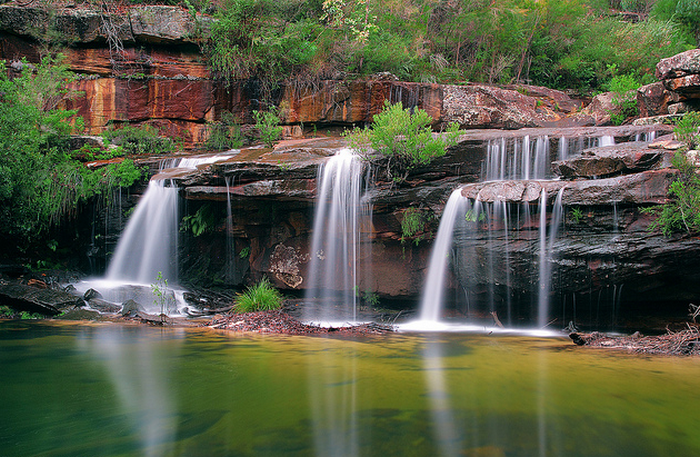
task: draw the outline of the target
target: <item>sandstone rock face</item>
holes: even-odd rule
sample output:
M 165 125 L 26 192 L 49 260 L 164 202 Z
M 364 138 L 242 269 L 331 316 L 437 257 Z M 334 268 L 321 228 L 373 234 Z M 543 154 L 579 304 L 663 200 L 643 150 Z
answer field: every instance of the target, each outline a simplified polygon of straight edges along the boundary
M 634 173 L 644 171 L 662 165 L 664 157 L 668 155 L 658 149 L 649 149 L 646 143 L 625 143 L 620 145 L 585 150 L 580 157 L 567 160 L 554 162 L 552 168 L 555 174 L 565 179 L 582 178 L 592 179 L 609 177 L 614 175 Z
M 640 87 L 637 91 L 637 99 L 639 111 L 641 117 L 647 117 L 668 114 L 668 106 L 674 99 L 661 82 L 657 82 Z
M 656 65 L 656 77 L 661 80 L 671 79 L 694 74 L 700 74 L 700 49 L 693 49 L 662 60 Z

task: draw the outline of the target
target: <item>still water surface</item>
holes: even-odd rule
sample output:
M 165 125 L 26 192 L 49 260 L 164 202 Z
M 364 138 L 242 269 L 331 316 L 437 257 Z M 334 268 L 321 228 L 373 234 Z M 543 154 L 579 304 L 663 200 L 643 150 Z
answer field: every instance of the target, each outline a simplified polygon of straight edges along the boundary
M 546 456 L 700 456 L 700 359 L 638 356 L 580 348 L 563 339 L 465 334 L 406 334 L 357 339 L 229 334 L 198 330 L 101 325 L 83 326 L 0 321 L 0 456 L 107 456 L 460 456 L 485 457 Z

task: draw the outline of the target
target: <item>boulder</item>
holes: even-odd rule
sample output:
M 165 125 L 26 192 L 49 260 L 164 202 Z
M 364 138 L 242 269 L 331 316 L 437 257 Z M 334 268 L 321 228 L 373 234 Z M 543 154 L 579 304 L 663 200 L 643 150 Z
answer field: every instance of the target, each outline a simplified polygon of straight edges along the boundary
M 634 142 L 585 150 L 581 156 L 566 160 L 553 162 L 552 169 L 555 174 L 565 179 L 582 178 L 592 179 L 609 177 L 615 175 L 635 173 L 655 168 L 663 164 L 663 160 L 666 155 L 661 149 L 648 148 L 645 143 L 638 143 Z
M 640 87 L 637 91 L 637 100 L 640 117 L 647 117 L 668 114 L 669 112 L 668 107 L 673 98 L 669 92 L 665 88 L 662 82 L 657 82 Z
M 47 315 L 54 315 L 59 313 L 64 310 L 84 306 L 84 302 L 82 298 L 63 291 L 51 289 L 42 289 L 19 284 L 9 284 L 0 286 L 0 304 L 8 306 L 14 309 L 22 311 L 36 312 Z
M 658 79 L 664 80 L 682 77 L 696 74 L 700 74 L 700 49 L 691 49 L 660 61 L 657 65 L 655 74 Z
M 121 310 L 121 315 L 125 317 L 129 316 L 130 317 L 138 317 L 142 315 L 146 315 L 146 311 L 144 307 L 139 303 L 132 299 L 130 299 L 122 303 Z
M 534 97 L 529 96 L 517 91 L 484 84 L 470 84 L 457 86 L 453 85 L 444 86 L 443 111 L 443 123 L 456 122 L 463 128 L 488 128 L 517 129 L 527 127 L 541 127 L 553 124 L 563 118 L 564 114 L 556 111 L 545 103 Z
M 688 98 L 700 98 L 700 74 L 694 74 L 676 78 L 663 80 L 664 87 L 668 90 L 672 91 L 682 96 L 681 99 Z
M 122 308 L 122 306 L 113 303 L 99 298 L 90 298 L 88 302 L 89 307 L 101 313 L 115 314 L 119 313 Z
M 595 96 L 589 105 L 584 108 L 581 112 L 573 116 L 578 122 L 584 125 L 589 125 L 602 126 L 611 124 L 611 113 L 614 113 L 618 111 L 618 107 L 612 101 L 614 94 L 610 92 L 606 92 Z
M 161 44 L 174 44 L 188 42 L 194 43 L 197 37 L 198 27 L 208 26 L 209 22 L 204 20 L 199 14 L 195 19 L 186 11 L 176 6 L 150 5 L 136 6 L 129 9 L 129 17 L 131 24 L 131 30 L 136 41 Z

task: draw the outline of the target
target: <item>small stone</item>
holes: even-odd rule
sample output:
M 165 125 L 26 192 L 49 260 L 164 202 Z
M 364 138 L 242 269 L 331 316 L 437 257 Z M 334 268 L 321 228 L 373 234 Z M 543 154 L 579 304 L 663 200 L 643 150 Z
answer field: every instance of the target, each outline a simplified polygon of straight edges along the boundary
M 661 140 L 648 145 L 649 148 L 654 149 L 676 150 L 682 148 L 683 144 L 677 141 L 673 140 Z

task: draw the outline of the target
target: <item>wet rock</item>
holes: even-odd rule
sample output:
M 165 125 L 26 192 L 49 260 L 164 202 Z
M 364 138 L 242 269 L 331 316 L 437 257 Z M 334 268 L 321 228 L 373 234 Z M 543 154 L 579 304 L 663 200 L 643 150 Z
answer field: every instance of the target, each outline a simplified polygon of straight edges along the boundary
M 179 7 L 159 5 L 146 5 L 144 6 L 135 6 L 129 9 L 129 16 L 132 30 L 135 40 L 148 43 L 169 44 L 188 42 L 194 42 L 199 28 L 210 26 L 210 20 L 198 14 L 196 20 L 187 12 Z
M 301 267 L 309 261 L 309 257 L 308 253 L 304 255 L 300 254 L 297 249 L 279 243 L 275 248 L 271 257 L 269 270 L 275 278 L 283 283 L 287 286 L 293 289 L 297 289 L 302 284 L 304 279 L 301 275 Z
M 666 154 L 658 149 L 647 148 L 645 143 L 627 143 L 623 144 L 587 150 L 579 157 L 552 163 L 552 169 L 555 174 L 565 179 L 582 178 L 592 179 L 610 177 L 615 175 L 635 173 L 656 168 L 663 164 L 663 160 Z
M 51 315 L 57 314 L 61 311 L 77 307 L 81 307 L 85 304 L 82 299 L 64 291 L 49 289 L 41 289 L 19 284 L 9 284 L 5 285 L 0 285 L 0 303 L 20 311 L 24 311 L 37 312 L 42 314 Z
M 84 293 L 83 298 L 84 300 L 88 301 L 92 299 L 99 299 L 103 298 L 101 294 L 97 291 L 94 289 L 90 288 Z
M 100 313 L 96 311 L 84 309 L 72 309 L 66 311 L 55 317 L 55 319 L 66 320 L 99 320 L 101 317 Z
M 121 315 L 125 317 L 127 316 L 132 317 L 138 317 L 142 315 L 146 315 L 145 308 L 139 303 L 132 299 L 130 299 L 122 303 L 121 310 Z
M 116 314 L 120 312 L 122 308 L 122 306 L 113 303 L 102 299 L 97 297 L 93 297 L 88 300 L 88 305 L 93 309 L 101 313 Z

